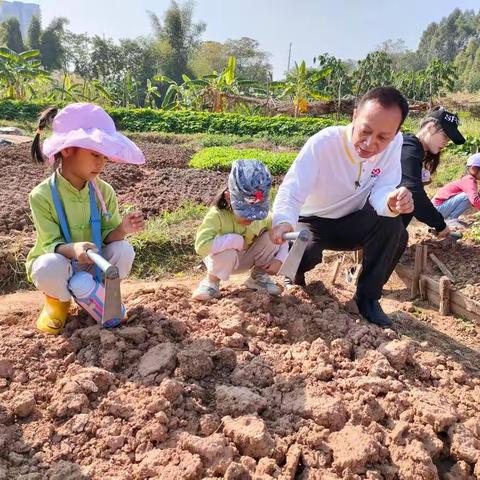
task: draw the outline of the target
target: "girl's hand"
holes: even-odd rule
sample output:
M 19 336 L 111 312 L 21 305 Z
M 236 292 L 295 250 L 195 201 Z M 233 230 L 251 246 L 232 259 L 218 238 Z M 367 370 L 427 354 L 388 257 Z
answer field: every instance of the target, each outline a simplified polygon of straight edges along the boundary
M 273 259 L 271 262 L 266 265 L 261 267 L 264 271 L 270 275 L 276 275 L 280 269 L 282 265 L 281 261 L 277 259 Z
M 121 227 L 122 231 L 127 234 L 135 233 L 144 230 L 144 219 L 142 213 L 138 212 L 133 212 L 125 215 L 122 220 Z
M 93 264 L 92 260 L 86 254 L 87 250 L 92 250 L 96 253 L 98 251 L 95 244 L 90 242 L 76 242 L 72 244 L 71 243 L 73 251 L 73 258 L 81 264 Z

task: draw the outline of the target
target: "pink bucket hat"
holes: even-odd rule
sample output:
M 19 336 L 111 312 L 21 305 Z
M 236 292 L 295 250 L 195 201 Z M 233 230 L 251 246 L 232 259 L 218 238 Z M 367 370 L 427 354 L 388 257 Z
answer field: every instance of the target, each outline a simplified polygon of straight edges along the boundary
M 43 142 L 43 154 L 48 157 L 50 163 L 53 164 L 55 154 L 68 147 L 77 147 L 92 150 L 105 156 L 115 163 L 144 164 L 145 160 L 144 154 L 131 140 L 117 131 L 112 118 L 99 106 L 89 103 L 73 103 L 59 111 L 55 117 L 52 126 L 53 134 Z

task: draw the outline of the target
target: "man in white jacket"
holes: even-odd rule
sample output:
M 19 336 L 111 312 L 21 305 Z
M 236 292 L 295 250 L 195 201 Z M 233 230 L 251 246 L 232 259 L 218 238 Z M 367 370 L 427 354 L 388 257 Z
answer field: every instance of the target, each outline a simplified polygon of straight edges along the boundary
M 399 130 L 408 113 L 408 103 L 399 91 L 390 87 L 380 87 L 370 91 L 361 99 L 353 115 L 353 122 L 347 126 L 329 127 L 312 136 L 306 143 L 289 170 L 280 187 L 273 206 L 273 228 L 270 236 L 275 243 L 283 243 L 282 234 L 307 227 L 312 233 L 312 241 L 307 247 L 295 279 L 291 279 L 298 285 L 305 286 L 305 273 L 321 262 L 323 249 L 350 250 L 363 248 L 363 269 L 359 279 L 355 298 L 360 312 L 368 321 L 384 327 L 391 325 L 391 321 L 383 311 L 379 303 L 383 286 L 387 281 L 407 244 L 408 236 L 399 215 L 413 211 L 412 194 L 405 187 L 397 188 L 401 180 L 401 150 L 403 139 Z

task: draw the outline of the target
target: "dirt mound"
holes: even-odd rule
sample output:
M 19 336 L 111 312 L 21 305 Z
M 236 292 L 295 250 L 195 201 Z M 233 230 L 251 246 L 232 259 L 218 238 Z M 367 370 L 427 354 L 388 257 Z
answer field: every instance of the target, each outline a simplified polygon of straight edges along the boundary
M 309 297 L 300 291 L 276 299 L 228 286 L 223 298 L 206 305 L 193 304 L 185 287 L 163 287 L 136 292 L 126 299 L 130 320 L 127 325 L 112 331 L 102 331 L 82 314 L 73 315 L 64 335 L 58 338 L 41 336 L 33 331 L 34 313 L 11 313 L 0 319 L 0 468 L 4 478 L 49 478 L 270 479 L 469 479 L 480 470 L 480 380 L 469 376 L 463 366 L 417 342 L 400 338 L 393 330 L 383 330 L 359 320 L 326 294 Z

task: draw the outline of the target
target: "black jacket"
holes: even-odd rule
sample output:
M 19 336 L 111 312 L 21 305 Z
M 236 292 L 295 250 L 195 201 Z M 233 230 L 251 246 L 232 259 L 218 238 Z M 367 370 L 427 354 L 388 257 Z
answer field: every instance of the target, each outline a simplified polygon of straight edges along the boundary
M 422 170 L 425 153 L 422 144 L 416 136 L 407 134 L 404 138 L 401 157 L 402 173 L 401 185 L 407 188 L 412 192 L 414 203 L 414 211 L 410 214 L 402 215 L 402 219 L 406 228 L 413 217 L 422 222 L 435 229 L 438 233 L 447 227 L 442 215 L 438 212 L 425 192 L 422 180 Z

